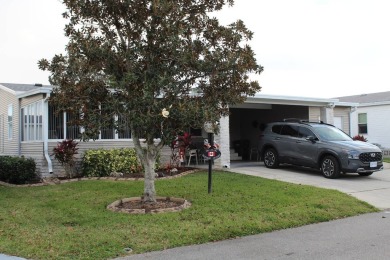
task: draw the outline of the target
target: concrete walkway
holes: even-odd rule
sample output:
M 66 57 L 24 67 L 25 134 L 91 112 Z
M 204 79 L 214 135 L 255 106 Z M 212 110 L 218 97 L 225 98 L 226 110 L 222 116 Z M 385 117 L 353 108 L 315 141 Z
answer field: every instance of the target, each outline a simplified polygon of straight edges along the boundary
M 2 254 L 0 254 L 0 260 L 22 260 L 26 258 L 14 257 L 16 256 L 10 256 Z
M 382 212 L 380 213 L 366 214 L 359 216 L 338 220 L 289 229 L 212 243 L 182 247 L 119 258 L 115 260 L 206 260 L 210 259 L 217 260 L 309 260 L 365 260 L 369 259 L 382 260 L 390 259 L 390 250 L 388 246 L 390 238 L 390 212 Z

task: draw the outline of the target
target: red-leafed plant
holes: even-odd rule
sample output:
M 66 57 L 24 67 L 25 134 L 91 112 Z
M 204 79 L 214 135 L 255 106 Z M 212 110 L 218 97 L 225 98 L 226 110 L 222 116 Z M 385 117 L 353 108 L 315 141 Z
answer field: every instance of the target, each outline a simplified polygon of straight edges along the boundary
M 64 166 L 67 177 L 71 178 L 73 176 L 75 165 L 75 156 L 78 152 L 77 153 L 78 148 L 77 147 L 78 143 L 72 139 L 68 139 L 58 143 L 56 147 L 53 150 L 54 154 L 54 158 Z
M 351 138 L 354 140 L 359 140 L 360 141 L 367 142 L 367 139 L 362 135 L 357 135 Z
M 186 132 L 181 136 L 179 134 L 175 140 L 171 142 L 171 149 L 172 153 L 171 158 L 171 164 L 174 165 L 180 166 L 180 165 L 185 159 L 185 153 L 186 149 L 190 146 L 191 142 L 191 134 L 190 134 Z

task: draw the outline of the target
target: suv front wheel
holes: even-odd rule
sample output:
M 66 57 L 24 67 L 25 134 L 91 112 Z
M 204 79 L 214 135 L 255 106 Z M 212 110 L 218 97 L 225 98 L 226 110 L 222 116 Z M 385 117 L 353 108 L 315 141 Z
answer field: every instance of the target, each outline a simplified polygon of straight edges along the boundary
M 340 176 L 340 169 L 338 160 L 333 156 L 325 156 L 322 161 L 321 164 L 321 171 L 324 177 L 332 179 L 337 178 Z
M 264 163 L 267 168 L 277 168 L 279 165 L 279 161 L 278 156 L 276 150 L 272 148 L 268 148 L 264 153 Z

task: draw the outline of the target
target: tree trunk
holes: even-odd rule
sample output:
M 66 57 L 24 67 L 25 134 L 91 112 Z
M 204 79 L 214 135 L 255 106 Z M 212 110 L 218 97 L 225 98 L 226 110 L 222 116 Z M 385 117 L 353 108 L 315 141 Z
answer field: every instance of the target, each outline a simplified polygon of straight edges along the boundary
M 155 158 L 149 158 L 149 156 L 147 156 L 146 161 L 144 164 L 144 202 L 151 203 L 156 202 L 156 194 L 154 182 L 156 173 L 155 172 Z
M 161 151 L 162 143 L 155 145 L 153 141 L 147 142 L 147 146 L 145 148 L 141 146 L 141 141 L 140 143 L 139 137 L 134 135 L 133 140 L 136 152 L 138 157 L 142 164 L 144 168 L 144 202 L 148 203 L 152 203 L 156 202 L 156 193 L 154 181 L 155 181 L 155 166 L 159 151 Z

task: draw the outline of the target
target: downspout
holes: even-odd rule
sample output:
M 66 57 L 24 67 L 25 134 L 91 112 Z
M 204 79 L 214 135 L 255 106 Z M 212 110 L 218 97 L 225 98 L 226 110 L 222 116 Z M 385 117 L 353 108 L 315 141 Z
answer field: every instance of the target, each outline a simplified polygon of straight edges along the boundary
M 351 107 L 349 114 L 349 135 L 352 136 L 352 126 L 353 122 L 352 115 L 357 109 L 356 105 L 355 107 Z
M 50 93 L 48 93 L 47 92 L 46 97 L 43 101 L 43 133 L 44 151 L 44 155 L 48 165 L 48 168 L 49 174 L 53 174 L 52 160 L 51 159 L 48 152 L 48 100 L 50 97 Z

